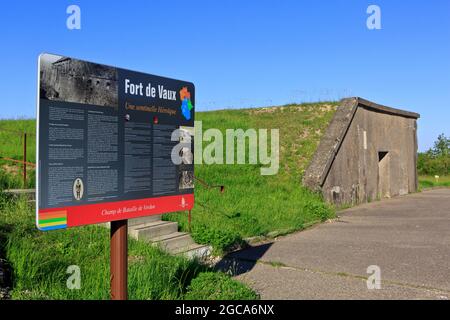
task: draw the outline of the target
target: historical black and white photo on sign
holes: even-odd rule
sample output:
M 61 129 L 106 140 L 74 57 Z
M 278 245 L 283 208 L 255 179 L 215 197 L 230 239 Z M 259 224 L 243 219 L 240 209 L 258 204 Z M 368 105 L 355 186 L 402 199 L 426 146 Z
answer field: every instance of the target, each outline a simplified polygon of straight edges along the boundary
M 187 144 L 190 146 L 188 147 L 184 147 L 180 150 L 180 154 L 179 155 L 182 161 L 182 164 L 193 164 L 193 160 L 192 145 L 194 137 L 194 127 L 189 127 L 181 126 L 180 129 L 180 135 L 179 139 L 180 143 Z
M 185 189 L 190 189 L 194 188 L 194 172 L 192 171 L 180 171 L 179 176 L 179 188 L 180 190 Z
M 118 110 L 118 82 L 117 69 L 115 68 L 56 55 L 47 54 L 43 54 L 40 59 L 40 98 L 49 100 L 70 102 L 101 106 L 111 107 Z

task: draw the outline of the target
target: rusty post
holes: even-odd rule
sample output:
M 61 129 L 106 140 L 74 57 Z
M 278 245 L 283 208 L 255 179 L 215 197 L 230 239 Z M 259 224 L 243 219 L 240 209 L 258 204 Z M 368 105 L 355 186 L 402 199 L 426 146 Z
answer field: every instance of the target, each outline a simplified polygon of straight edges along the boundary
M 27 134 L 28 133 L 24 132 L 23 139 L 23 182 L 25 190 L 27 187 L 26 183 L 27 181 L 27 163 L 26 165 L 27 159 Z
M 128 262 L 128 252 L 127 239 L 128 233 L 127 220 L 111 221 L 110 256 L 110 280 L 111 300 L 127 300 L 128 297 L 127 290 Z

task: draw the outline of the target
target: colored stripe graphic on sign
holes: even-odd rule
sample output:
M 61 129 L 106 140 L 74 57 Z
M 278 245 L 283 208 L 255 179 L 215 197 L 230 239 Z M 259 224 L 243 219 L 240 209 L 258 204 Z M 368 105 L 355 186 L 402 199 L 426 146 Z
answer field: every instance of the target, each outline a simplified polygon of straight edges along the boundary
M 63 210 L 65 211 L 58 211 L 42 213 L 39 213 L 39 228 L 42 230 L 51 230 L 65 228 L 67 227 L 67 211 Z
M 132 219 L 171 212 L 186 211 L 192 209 L 194 205 L 194 194 L 181 194 L 183 195 L 168 196 L 135 200 L 130 200 L 75 206 L 70 206 L 62 208 L 54 208 L 39 210 L 38 216 L 39 218 L 39 229 L 43 231 L 80 226 L 91 224 L 98 224 L 112 221 Z

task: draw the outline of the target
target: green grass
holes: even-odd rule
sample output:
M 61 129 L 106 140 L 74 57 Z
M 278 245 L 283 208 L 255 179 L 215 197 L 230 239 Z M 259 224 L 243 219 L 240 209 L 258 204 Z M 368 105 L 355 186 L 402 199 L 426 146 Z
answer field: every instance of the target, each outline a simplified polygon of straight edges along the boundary
M 192 231 L 194 239 L 198 242 L 212 244 L 219 254 L 247 237 L 266 236 L 273 232 L 277 231 L 281 234 L 303 229 L 313 222 L 323 221 L 334 216 L 334 210 L 323 202 L 320 196 L 309 191 L 301 185 L 301 178 L 315 150 L 335 111 L 336 103 L 317 104 L 291 105 L 282 107 L 240 110 L 230 110 L 196 113 L 196 120 L 203 120 L 203 130 L 210 128 L 218 128 L 224 133 L 225 129 L 272 128 L 280 128 L 280 169 L 278 174 L 273 176 L 260 176 L 260 166 L 250 165 L 196 165 L 196 176 L 213 185 L 224 185 L 226 190 L 223 194 L 213 189 L 207 189 L 197 183 L 195 191 L 196 204 L 192 214 Z M 180 222 L 181 229 L 187 231 L 187 214 L 167 214 L 166 219 Z
M 27 132 L 27 161 L 35 162 L 35 131 L 36 121 L 33 119 L 19 119 L 15 120 L 11 119 L 12 120 L 0 120 L 0 141 L 2 141 L 0 149 L 0 156 L 5 157 L 9 157 L 18 160 L 23 160 L 23 133 Z
M 23 188 L 24 186 L 22 175 L 18 173 L 12 173 L 7 171 L 3 168 L 4 169 L 0 169 L 0 190 L 12 189 Z M 33 188 L 35 183 L 35 178 L 33 174 L 28 180 L 27 183 L 27 187 L 29 188 Z
M 433 176 L 419 176 L 419 185 L 420 189 L 423 189 L 437 187 L 450 187 L 450 176 L 439 176 L 439 179 L 437 179 Z
M 268 264 L 273 267 L 277 268 L 286 267 L 286 264 L 283 263 L 278 261 L 271 261 L 266 264 Z
M 191 300 L 235 300 L 239 297 L 245 297 L 246 300 L 251 300 L 258 299 L 258 296 L 251 290 L 236 281 L 231 286 L 228 276 L 222 273 L 216 273 L 209 272 L 200 274 L 196 279 L 194 279 L 189 287 L 189 291 L 184 298 Z
M 212 244 L 217 255 L 242 242 L 243 238 L 288 233 L 303 229 L 310 225 L 334 217 L 334 210 L 323 202 L 320 196 L 309 191 L 301 185 L 301 178 L 313 154 L 337 107 L 337 103 L 331 102 L 313 104 L 287 105 L 282 107 L 201 112 L 196 112 L 196 120 L 203 120 L 203 130 L 210 128 L 219 128 L 224 135 L 226 129 L 280 129 L 280 165 L 279 174 L 272 176 L 261 176 L 260 171 L 261 165 L 196 165 L 195 172 L 197 177 L 213 185 L 224 185 L 226 191 L 222 194 L 215 189 L 206 189 L 197 182 L 195 192 L 196 204 L 192 214 L 192 234 L 197 243 Z M 164 219 L 178 221 L 182 231 L 188 231 L 187 212 L 179 212 L 165 215 Z M 15 120 L 18 128 L 32 129 L 33 120 Z M 13 156 L 14 146 L 0 147 L 0 151 Z M 0 121 L 0 127 L 6 126 L 14 127 L 14 121 Z M 29 161 L 36 161 L 31 153 Z
M 6 257 L 13 270 L 13 282 L 12 299 L 109 299 L 109 231 L 105 228 L 97 226 L 90 226 L 50 232 L 39 232 L 34 225 L 34 212 L 25 200 L 11 201 L 0 195 L 0 257 Z M 258 298 L 255 292 L 222 273 L 214 273 L 207 267 L 194 260 L 171 256 L 145 243 L 129 240 L 129 269 L 128 286 L 130 299 L 208 299 L 212 297 L 216 299 L 254 299 Z M 81 272 L 81 290 L 69 290 L 66 285 L 67 280 L 70 275 L 65 272 L 70 265 L 79 265 Z
M 27 154 L 26 161 L 35 163 L 36 153 L 36 146 L 35 129 L 36 121 L 33 119 L 20 119 L 14 120 L 10 120 L 0 120 L 0 158 L 5 157 L 17 160 L 23 161 L 23 133 L 27 132 L 27 145 L 26 150 Z M 27 186 L 23 186 L 23 168 L 21 164 L 16 163 L 0 159 L 0 189 L 17 188 L 21 188 L 25 187 L 29 188 L 33 188 L 35 183 L 35 171 L 33 167 L 27 166 L 27 173 L 28 177 L 27 182 Z

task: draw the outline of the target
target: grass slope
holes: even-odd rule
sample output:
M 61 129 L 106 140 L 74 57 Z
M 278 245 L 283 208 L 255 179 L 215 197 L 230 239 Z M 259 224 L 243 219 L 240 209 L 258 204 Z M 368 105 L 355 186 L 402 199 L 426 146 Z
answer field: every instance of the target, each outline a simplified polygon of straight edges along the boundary
M 220 129 L 225 136 L 225 129 L 280 129 L 280 169 L 278 174 L 273 176 L 261 176 L 259 165 L 197 165 L 195 169 L 197 177 L 213 185 L 225 185 L 225 191 L 222 195 L 215 189 L 207 189 L 197 183 L 195 191 L 196 205 L 192 213 L 192 233 L 195 240 L 200 243 L 211 244 L 219 253 L 240 242 L 243 238 L 273 234 L 281 234 L 295 231 L 333 216 L 333 209 L 325 204 L 319 195 L 313 194 L 301 186 L 301 177 L 336 109 L 337 102 L 295 105 L 267 108 L 197 112 L 195 119 L 203 121 L 203 130 L 214 128 Z M 20 142 L 6 139 L 0 148 L 0 155 L 17 158 L 21 154 Z M 0 121 L 0 128 L 32 131 L 34 123 L 32 120 Z M 183 231 L 188 231 L 186 211 L 166 215 L 165 219 L 177 221 Z M 19 187 L 20 179 L 11 179 L 11 175 L 0 174 L 0 186 Z M 29 148 L 34 149 L 34 141 L 29 140 Z M 31 152 L 28 161 L 35 161 Z M 10 172 L 12 166 L 9 163 L 7 168 Z M 204 147 L 209 143 L 203 143 Z
M 196 113 L 196 120 L 203 120 L 203 130 L 210 128 L 218 128 L 224 133 L 227 128 L 238 129 L 263 128 L 280 130 L 280 169 L 278 174 L 273 176 L 261 176 L 260 166 L 250 165 L 196 165 L 196 176 L 213 185 L 225 185 L 225 192 L 221 195 L 217 190 L 204 188 L 197 183 L 195 191 L 196 205 L 192 213 L 192 232 L 196 242 L 212 244 L 218 252 L 225 250 L 245 237 L 265 236 L 274 232 L 283 234 L 302 229 L 311 224 L 322 221 L 333 216 L 333 210 L 322 201 L 321 197 L 309 191 L 301 185 L 301 178 L 317 146 L 335 111 L 337 104 L 333 103 L 290 105 L 281 107 L 238 110 L 228 110 Z M 187 231 L 187 214 L 167 214 L 167 219 L 179 222 L 182 229 Z

